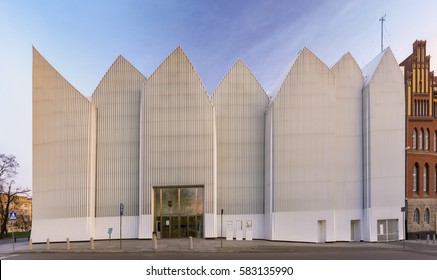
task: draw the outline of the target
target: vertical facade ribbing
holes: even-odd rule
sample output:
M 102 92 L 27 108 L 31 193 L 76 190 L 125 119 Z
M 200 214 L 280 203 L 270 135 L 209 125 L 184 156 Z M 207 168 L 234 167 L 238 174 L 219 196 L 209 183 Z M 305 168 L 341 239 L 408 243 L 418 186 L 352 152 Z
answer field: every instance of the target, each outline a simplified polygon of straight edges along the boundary
M 143 101 L 143 117 L 141 127 L 143 131 L 142 155 L 143 177 L 140 187 L 141 215 L 152 215 L 152 192 L 154 186 L 204 186 L 204 214 L 216 214 L 216 192 L 214 182 L 214 157 L 213 121 L 214 117 L 213 108 L 206 91 L 192 65 L 181 48 L 177 48 L 158 68 L 145 83 Z M 205 227 L 215 228 L 211 221 L 205 220 Z M 206 237 L 212 234 L 205 231 Z
M 273 239 L 288 240 L 316 241 L 316 232 L 315 228 L 318 220 L 329 220 L 328 227 L 333 228 L 333 216 L 335 189 L 334 183 L 335 173 L 335 167 L 334 163 L 336 144 L 336 129 L 335 78 L 328 67 L 305 47 L 300 54 L 286 78 L 270 108 L 273 112 L 273 162 L 272 209 L 274 214 L 273 219 Z M 328 240 L 332 238 L 332 228 L 328 233 Z M 288 218 L 288 223 L 282 220 Z
M 33 204 L 33 220 L 32 237 L 34 241 L 42 241 L 49 237 L 53 240 L 65 240 L 67 232 L 73 232 L 78 239 L 86 239 L 90 237 L 89 218 L 94 216 L 94 203 L 92 195 L 94 191 L 94 177 L 93 170 L 95 150 L 95 132 L 91 129 L 95 124 L 95 107 L 59 74 L 37 51 L 33 48 Z M 60 228 L 54 231 L 47 232 L 47 227 Z M 70 220 L 66 223 L 59 220 L 65 221 Z
M 141 94 L 146 78 L 125 59 L 120 55 L 110 68 L 92 95 L 92 99 L 98 111 L 97 128 L 97 146 L 96 199 L 96 217 L 119 217 L 119 203 L 125 203 L 125 216 L 138 216 L 139 212 L 138 200 L 140 143 L 140 108 Z
M 159 67 L 148 80 L 123 58 L 119 57 L 108 71 L 92 96 L 93 104 L 76 90 L 34 49 L 33 74 L 33 176 L 34 211 L 32 237 L 34 241 L 57 240 L 84 240 L 90 237 L 106 238 L 107 227 L 113 227 L 118 214 L 118 202 L 125 202 L 124 238 L 150 238 L 153 230 L 153 187 L 204 187 L 203 216 L 204 237 L 217 237 L 217 204 L 234 220 L 253 219 L 254 237 L 281 240 L 319 242 L 351 239 L 352 227 L 361 226 L 363 240 L 376 242 L 379 220 L 400 221 L 404 190 L 404 103 L 403 80 L 391 50 L 386 51 L 365 67 L 366 81 L 360 92 L 364 77 L 353 59 L 348 53 L 330 70 L 308 49 L 303 49 L 276 96 L 265 112 L 268 99 L 261 87 L 241 60 L 232 67 L 213 95 L 213 106 L 196 72 L 181 48 L 177 48 Z
M 362 193 L 363 179 L 362 124 L 362 89 L 364 81 L 361 70 L 350 53 L 346 53 L 331 69 L 336 79 L 336 152 L 336 177 L 335 184 L 336 188 L 335 203 L 335 240 L 351 241 L 351 234 L 346 229 L 351 225 L 351 221 L 358 221 L 358 225 L 362 226 L 363 192 Z M 358 232 L 354 234 L 358 240 L 360 237 Z M 359 232 L 359 227 L 355 229 Z
M 259 214 L 264 214 L 264 163 L 265 111 L 269 101 L 267 95 L 258 82 L 243 62 L 239 60 L 233 66 L 214 92 L 212 99 L 216 114 L 217 136 L 217 171 L 218 209 L 224 209 L 226 215 Z
M 402 221 L 402 213 L 400 209 L 404 204 L 405 192 L 405 116 L 404 83 L 400 69 L 390 49 L 387 49 L 362 70 L 366 77 L 366 82 L 363 89 L 363 119 L 364 181 L 364 218 L 365 222 L 364 239 L 370 241 L 377 241 L 377 234 L 386 234 L 377 225 L 377 221 L 390 219 Z M 402 222 L 397 222 L 399 237 L 403 238 L 403 227 Z M 390 104 L 389 110 L 384 104 Z
M 265 114 L 265 157 L 264 170 L 265 174 L 264 187 L 264 228 L 265 238 L 269 239 L 273 239 L 272 221 L 273 205 L 273 187 L 274 181 L 273 171 L 274 167 L 273 158 L 274 157 L 273 150 L 273 129 L 274 131 L 273 113 L 274 109 L 272 101 L 268 107 Z

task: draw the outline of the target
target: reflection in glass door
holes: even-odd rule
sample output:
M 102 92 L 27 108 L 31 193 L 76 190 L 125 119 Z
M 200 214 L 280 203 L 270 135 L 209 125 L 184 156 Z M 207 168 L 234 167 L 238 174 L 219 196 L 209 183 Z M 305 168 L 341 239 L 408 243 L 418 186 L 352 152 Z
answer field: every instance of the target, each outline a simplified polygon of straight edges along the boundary
M 154 229 L 158 238 L 182 238 L 191 236 L 192 237 L 203 238 L 203 186 L 195 186 L 191 187 L 154 187 Z

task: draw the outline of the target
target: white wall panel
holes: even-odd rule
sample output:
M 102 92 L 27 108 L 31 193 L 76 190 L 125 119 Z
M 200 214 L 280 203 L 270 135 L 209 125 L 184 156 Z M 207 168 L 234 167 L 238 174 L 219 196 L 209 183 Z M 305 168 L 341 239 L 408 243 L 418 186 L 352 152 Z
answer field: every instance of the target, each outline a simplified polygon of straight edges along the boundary
M 73 240 L 86 239 L 94 232 L 86 217 L 94 217 L 94 203 L 93 196 L 95 179 L 93 169 L 95 162 L 95 134 L 93 130 L 96 115 L 94 106 L 61 76 L 37 51 L 33 49 L 33 206 L 33 221 L 32 236 L 37 240 L 50 233 L 57 238 L 65 240 L 61 233 L 65 231 L 61 224 L 57 224 L 58 220 L 74 221 L 75 229 L 69 237 Z
M 363 76 L 361 70 L 353 58 L 350 53 L 346 53 L 331 69 L 336 79 L 336 148 L 336 153 L 335 157 L 336 161 L 335 196 L 334 196 L 336 240 L 349 241 L 351 240 L 350 228 L 351 220 L 362 220 L 363 198 L 363 162 L 362 139 L 362 89 L 364 82 Z
M 96 217 L 119 217 L 119 203 L 124 203 L 125 217 L 139 215 L 138 195 L 139 180 L 140 118 L 140 105 L 142 89 L 146 78 L 123 57 L 119 56 L 102 79 L 92 96 L 93 101 L 98 110 L 97 127 L 96 206 Z
M 285 241 L 313 242 L 317 242 L 318 228 L 318 221 L 322 220 L 326 221 L 326 241 L 330 242 L 335 240 L 334 219 L 332 213 L 329 211 L 304 211 L 300 212 L 296 211 L 294 212 L 274 212 L 272 215 L 272 232 L 273 230 L 272 240 Z
M 253 239 L 266 239 L 265 228 L 265 223 L 264 214 L 254 214 L 250 215 L 223 215 L 223 225 L 221 225 L 221 215 L 217 215 L 218 227 L 218 231 L 217 236 L 220 236 L 220 231 L 223 231 L 221 236 L 226 237 L 227 222 L 231 220 L 234 228 L 234 238 L 236 238 L 235 234 L 235 230 L 237 221 L 242 221 L 243 229 L 243 233 L 246 229 L 246 221 L 252 221 L 252 229 Z M 245 239 L 245 234 L 243 236 Z
M 272 239 L 272 223 L 273 203 L 272 199 L 273 195 L 273 157 L 274 157 L 273 150 L 273 131 L 274 127 L 273 118 L 273 112 L 274 108 L 275 107 L 271 106 L 274 103 L 270 103 L 270 105 L 266 110 L 265 125 L 265 168 L 264 166 L 265 173 L 264 200 L 265 230 L 264 229 L 266 239 Z
M 207 214 L 204 214 L 205 225 L 204 226 L 204 238 L 215 238 L 217 237 L 218 227 L 218 222 L 217 215 L 215 214 L 211 214 L 205 213 Z
M 273 123 L 273 165 L 272 208 L 274 212 L 324 213 L 324 216 L 328 215 L 330 220 L 334 220 L 334 194 L 335 166 L 334 162 L 336 145 L 336 133 L 335 78 L 332 72 L 313 54 L 307 49 L 303 49 L 286 78 L 272 105 Z M 273 239 L 278 233 L 276 229 L 278 224 L 273 223 Z M 299 229 L 301 220 L 296 220 L 292 227 Z
M 142 180 L 140 184 L 141 191 L 140 206 L 140 215 L 152 214 L 152 204 L 151 189 L 155 186 L 188 186 L 199 185 L 204 186 L 204 213 L 216 214 L 216 199 L 214 180 L 214 146 L 213 123 L 214 115 L 213 108 L 206 91 L 193 67 L 180 46 L 164 61 L 145 83 L 143 104 L 143 115 L 141 127 L 142 131 Z M 216 225 L 210 224 L 205 218 L 205 231 L 206 237 L 210 237 L 209 232 L 210 228 L 212 236 L 216 235 Z
M 253 220 L 254 238 L 310 242 L 351 240 L 351 223 L 358 221 L 363 234 L 361 240 L 377 241 L 377 220 L 402 220 L 400 209 L 404 202 L 404 80 L 389 48 L 363 69 L 364 76 L 350 54 L 346 54 L 331 70 L 307 49 L 303 49 L 276 96 L 267 109 L 268 98 L 262 88 L 241 60 L 232 67 L 213 94 L 214 108 L 192 65 L 181 48 L 177 48 L 158 68 L 148 80 L 123 58 L 119 57 L 110 68 L 92 96 L 95 106 L 75 89 L 35 50 L 33 64 L 33 220 L 32 238 L 35 242 L 63 241 L 68 237 L 72 240 L 88 240 L 91 236 L 101 239 L 107 238 L 107 229 L 112 226 L 115 239 L 119 233 L 119 202 L 125 203 L 125 215 L 123 219 L 123 236 L 127 238 L 151 238 L 153 230 L 153 187 L 180 186 L 204 186 L 204 234 L 205 238 L 216 237 L 220 234 L 220 217 L 218 209 L 225 209 L 225 220 Z M 399 221 L 399 234 L 403 238 L 402 225 Z
M 364 114 L 364 153 L 365 175 L 364 179 L 365 207 L 365 229 L 364 236 L 366 241 L 377 241 L 377 219 L 396 219 L 402 221 L 402 215 L 400 208 L 404 206 L 405 184 L 405 117 L 404 82 L 399 66 L 390 49 L 386 50 L 362 70 L 366 76 L 366 83 L 363 90 Z M 402 222 L 399 222 L 398 226 L 401 240 L 403 237 Z
M 111 239 L 120 239 L 120 217 L 95 217 L 95 239 L 109 239 L 108 229 L 111 228 L 113 229 L 111 236 Z M 139 218 L 138 216 L 122 216 L 122 239 L 127 239 L 138 238 L 138 234 Z
M 140 215 L 139 218 L 138 233 L 138 237 L 141 239 L 150 239 L 152 238 L 152 234 L 154 230 L 153 223 L 153 219 L 152 215 Z
M 93 230 L 94 226 L 94 218 L 88 217 L 81 217 L 79 218 L 66 218 L 44 219 L 34 219 L 32 222 L 32 229 L 31 236 L 32 242 L 37 243 L 42 243 L 47 241 L 47 238 L 49 238 L 50 242 L 66 242 L 67 237 L 72 241 L 89 241 L 91 236 L 90 236 L 89 232 Z
M 216 117 L 217 149 L 217 174 L 218 209 L 224 209 L 226 214 L 262 214 L 264 210 L 264 165 L 265 111 L 269 100 L 264 90 L 244 63 L 239 59 L 228 72 L 215 91 L 212 97 Z

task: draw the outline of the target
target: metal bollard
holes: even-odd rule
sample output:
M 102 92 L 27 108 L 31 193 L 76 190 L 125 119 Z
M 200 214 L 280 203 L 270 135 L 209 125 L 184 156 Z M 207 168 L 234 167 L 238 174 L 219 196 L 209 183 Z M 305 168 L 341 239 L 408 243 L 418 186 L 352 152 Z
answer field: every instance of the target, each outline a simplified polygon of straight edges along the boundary
M 70 239 L 68 238 L 66 238 L 66 248 L 69 252 L 71 250 Z
M 32 251 L 32 239 L 29 239 L 28 248 L 29 251 Z
M 192 250 L 193 250 L 193 240 L 191 236 L 189 238 L 189 249 Z
M 156 235 L 153 235 L 153 249 L 156 250 L 157 250 L 158 246 L 157 243 L 157 239 Z
M 50 242 L 49 238 L 47 238 L 46 243 L 46 250 L 49 251 L 50 249 Z
M 433 244 L 435 245 L 436 238 L 436 234 L 434 234 L 433 237 Z
M 430 236 L 431 235 L 427 234 L 427 245 L 431 244 L 430 243 Z
M 94 239 L 92 236 L 90 239 L 90 246 L 91 250 L 95 250 L 95 246 Z

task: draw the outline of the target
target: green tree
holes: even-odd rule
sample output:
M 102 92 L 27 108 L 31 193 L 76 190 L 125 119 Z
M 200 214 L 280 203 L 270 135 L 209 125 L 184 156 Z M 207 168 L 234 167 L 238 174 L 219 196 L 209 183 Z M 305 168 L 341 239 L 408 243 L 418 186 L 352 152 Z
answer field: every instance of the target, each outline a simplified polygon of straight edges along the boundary
M 18 187 L 14 186 L 15 182 L 14 180 L 17 174 L 17 169 L 19 168 L 19 164 L 16 160 L 15 156 L 13 155 L 0 154 L 0 214 L 1 218 L 0 223 L 0 239 L 5 239 L 7 232 L 7 224 L 9 220 L 9 213 L 11 205 L 17 195 L 29 195 L 30 190 L 27 188 Z

